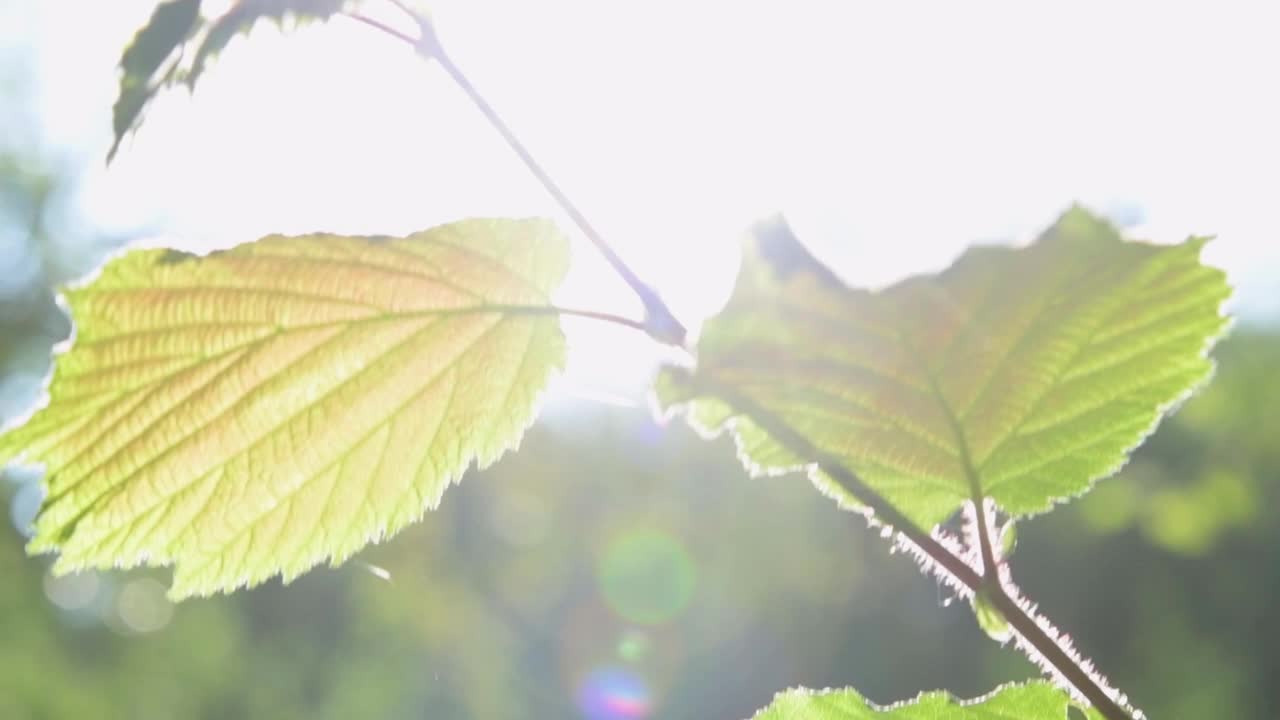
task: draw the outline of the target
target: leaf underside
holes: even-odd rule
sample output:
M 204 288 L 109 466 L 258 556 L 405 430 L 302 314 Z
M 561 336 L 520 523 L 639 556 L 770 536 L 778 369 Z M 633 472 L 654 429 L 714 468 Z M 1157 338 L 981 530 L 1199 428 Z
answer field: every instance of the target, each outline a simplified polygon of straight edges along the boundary
M 814 461 L 777 442 L 733 403 L 739 397 L 797 432 L 823 453 L 839 460 L 909 519 L 928 530 L 968 501 L 991 496 L 1009 514 L 1023 516 L 1043 512 L 1117 470 L 1167 411 L 1212 373 L 1207 351 L 1228 325 L 1219 308 L 1230 292 L 1222 272 L 1199 263 L 1204 237 L 1169 246 L 1123 241 L 1110 226 L 1077 207 L 1026 248 L 974 247 L 939 275 L 913 277 L 877 293 L 849 288 L 805 251 L 782 222 L 760 227 L 747 243 L 735 291 L 724 310 L 705 325 L 697 350 L 697 369 L 666 368 L 656 383 L 659 405 L 685 408 L 692 424 L 707 432 L 733 427 L 745 463 L 757 473 L 797 469 Z M 816 479 L 827 490 L 840 493 L 820 474 Z
M 290 18 L 299 24 L 315 20 L 325 20 L 341 11 L 350 0 L 239 0 L 233 8 L 213 22 L 200 42 L 185 80 L 189 87 L 193 88 L 210 60 L 222 52 L 235 35 L 251 31 L 257 22 L 265 19 L 281 23 Z
M 349 0 L 238 0 L 223 14 L 207 22 L 201 15 L 201 0 L 168 0 L 159 4 L 145 26 L 140 29 L 124 52 L 120 62 L 121 77 L 118 95 L 113 107 L 113 142 L 106 159 L 112 161 L 125 136 L 136 130 L 142 121 L 146 107 L 162 89 L 181 83 L 193 89 L 210 61 L 221 52 L 235 35 L 250 32 L 260 20 L 272 20 L 281 24 L 288 20 L 301 24 L 308 21 L 328 19 L 342 10 Z
M 755 715 L 753 720 L 1066 720 L 1070 702 L 1065 693 L 1046 682 L 1036 682 L 1002 687 L 984 698 L 962 703 L 943 691 L 924 693 L 913 700 L 885 707 L 876 706 L 851 689 L 817 691 L 797 689 L 779 693 L 770 705 Z
M 169 0 L 158 5 L 146 25 L 140 29 L 122 55 L 120 62 L 121 77 L 117 98 L 113 106 L 114 141 L 108 153 L 108 162 L 113 158 L 123 137 L 140 123 L 144 109 L 160 87 L 172 81 L 172 75 L 160 72 L 162 67 L 200 26 L 200 0 Z
M 174 564 L 176 597 L 230 590 L 282 573 L 287 581 L 327 558 L 336 563 L 420 517 L 474 460 L 483 467 L 514 446 L 535 415 L 537 398 L 566 355 L 559 320 L 546 306 L 568 265 L 567 243 L 551 223 L 537 220 L 469 220 L 396 239 L 328 236 L 270 237 L 202 258 L 166 250 L 135 250 L 110 262 L 92 283 L 65 292 L 77 333 L 70 351 L 57 358 L 48 403 L 25 424 L 0 437 L 0 464 L 16 458 L 46 466 L 46 496 L 29 550 L 60 552 L 56 570 Z

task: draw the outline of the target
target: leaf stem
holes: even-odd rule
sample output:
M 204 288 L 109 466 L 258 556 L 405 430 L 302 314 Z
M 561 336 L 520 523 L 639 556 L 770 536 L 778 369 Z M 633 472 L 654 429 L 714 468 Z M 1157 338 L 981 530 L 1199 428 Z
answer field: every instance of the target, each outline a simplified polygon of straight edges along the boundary
M 835 457 L 821 450 L 771 411 L 726 387 L 703 378 L 697 378 L 698 385 L 709 394 L 718 397 L 739 413 L 749 418 L 774 439 L 799 457 L 808 459 L 819 470 L 867 507 L 873 513 L 868 519 L 891 528 L 913 544 L 942 570 L 975 594 L 985 585 L 990 599 L 1024 640 L 1042 656 L 1045 662 L 1082 695 L 1108 720 L 1134 720 L 1134 716 L 1112 697 L 1110 693 L 1033 618 L 1022 604 L 1011 598 L 1000 581 L 986 582 L 986 573 L 997 579 L 998 568 L 985 562 L 985 573 L 981 574 L 929 534 L 918 527 Z M 984 508 L 978 507 L 979 517 L 985 514 Z
M 378 30 L 399 40 L 406 43 L 410 46 L 416 48 L 418 41 L 414 38 L 378 20 L 357 12 L 347 11 L 343 11 L 341 14 L 353 20 L 364 24 Z
M 974 493 L 984 573 L 980 573 L 927 533 L 916 526 L 837 459 L 821 451 L 774 414 L 722 386 L 707 389 L 761 426 L 767 433 L 801 457 L 808 458 L 822 472 L 870 509 L 873 520 L 893 529 L 927 556 L 937 567 L 975 594 L 985 588 L 992 602 L 1027 643 L 1070 685 L 1080 692 L 1107 720 L 1133 720 L 1133 715 L 1123 707 L 1011 596 L 1000 583 L 981 493 Z M 646 317 L 644 322 L 602 312 L 547 306 L 490 308 L 496 311 L 576 316 L 613 323 L 641 331 L 663 343 L 683 348 L 687 331 L 654 289 L 638 277 L 546 171 L 443 48 L 430 19 L 395 0 L 390 1 L 413 18 L 422 32 L 417 40 L 381 22 L 357 13 L 345 13 L 350 17 L 411 45 L 422 58 L 437 61 L 541 184 L 642 302 Z
M 451 315 L 487 313 L 514 315 L 552 315 L 584 318 L 609 323 L 635 330 L 649 335 L 649 328 L 644 322 L 611 313 L 552 305 L 521 305 L 487 304 L 444 310 L 431 310 L 397 313 L 398 318 L 416 315 Z
M 959 449 L 960 458 L 969 488 L 971 501 L 974 505 L 975 518 L 984 578 L 992 586 L 999 586 L 999 575 L 985 505 L 985 499 L 969 446 L 959 418 L 947 400 L 932 371 L 926 366 L 921 368 L 928 379 L 933 396 L 937 398 Z M 923 357 L 922 353 L 917 352 L 913 355 L 918 358 Z M 910 348 L 904 337 L 903 342 Z
M 437 61 L 455 83 L 466 95 L 528 169 L 602 255 L 606 261 L 639 298 L 645 310 L 645 322 L 639 325 L 650 337 L 664 344 L 684 348 L 687 330 L 653 288 L 638 276 L 550 176 L 439 43 L 432 20 L 398 0 L 388 1 L 411 17 L 419 25 L 420 37 L 416 39 L 380 21 L 357 12 L 343 12 L 345 16 L 382 32 L 409 45 L 424 59 Z
M 420 27 L 421 36 L 415 44 L 415 51 L 425 59 L 437 61 L 455 83 L 466 95 L 533 175 L 602 255 L 606 261 L 639 298 L 645 310 L 645 331 L 654 339 L 665 344 L 683 348 L 687 331 L 655 290 L 638 276 L 543 168 L 440 44 L 430 19 L 418 13 L 411 13 Z
M 647 323 L 622 316 L 604 312 L 554 306 L 548 306 L 548 310 L 562 316 L 572 316 L 606 322 L 636 330 L 649 335 L 649 328 Z

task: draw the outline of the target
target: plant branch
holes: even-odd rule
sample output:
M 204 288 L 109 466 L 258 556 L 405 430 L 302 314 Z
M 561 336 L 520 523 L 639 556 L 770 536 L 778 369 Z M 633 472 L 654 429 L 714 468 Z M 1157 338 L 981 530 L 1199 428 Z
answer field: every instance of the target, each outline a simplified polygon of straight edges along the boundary
M 355 21 L 365 24 L 409 45 L 416 48 L 418 43 L 416 39 L 380 21 L 357 12 L 347 11 L 343 11 L 341 14 Z
M 400 10 L 416 22 L 419 17 L 419 13 L 406 2 L 403 0 L 388 0 L 388 2 Z
M 548 310 L 555 314 L 565 316 L 578 317 L 606 322 L 636 330 L 649 335 L 649 327 L 643 322 L 614 314 L 589 310 L 548 306 Z
M 939 403 L 957 444 L 961 462 L 969 488 L 971 501 L 974 506 L 976 527 L 982 564 L 983 579 L 993 586 L 999 585 L 999 575 L 986 511 L 984 494 L 960 420 L 948 401 L 932 371 L 922 363 L 922 370 L 928 379 L 933 396 L 939 399 Z M 923 353 L 916 351 L 911 354 L 918 358 L 924 357 Z M 915 350 L 903 337 L 901 342 L 909 348 Z
M 343 12 L 346 16 L 408 44 L 424 59 L 437 61 L 455 83 L 467 96 L 529 170 L 603 256 L 607 262 L 640 299 L 645 311 L 645 323 L 627 321 L 661 343 L 683 348 L 687 334 L 686 329 L 653 288 L 642 280 L 621 257 L 542 167 L 496 111 L 470 81 L 461 69 L 444 50 L 437 37 L 431 20 L 398 0 L 389 0 L 393 5 L 407 14 L 419 25 L 421 36 L 416 39 L 378 20 L 356 12 Z
M 928 533 L 922 530 L 871 488 L 837 458 L 821 450 L 771 411 L 726 387 L 699 377 L 697 382 L 702 389 L 730 405 L 737 412 L 749 418 L 774 439 L 799 457 L 809 459 L 814 466 L 870 510 L 869 522 L 886 525 L 916 547 L 943 572 L 975 594 L 984 586 L 993 603 L 1004 615 L 1011 625 L 1051 668 L 1082 695 L 1108 720 L 1134 720 L 1134 716 L 1125 708 L 1029 614 L 1024 606 L 1010 596 L 998 578 L 998 568 L 992 564 L 986 564 L 982 575 Z M 978 507 L 979 517 L 983 517 L 985 509 Z
M 918 527 L 836 458 L 822 451 L 771 412 L 732 391 L 702 380 L 703 387 L 761 426 L 771 436 L 800 457 L 809 458 L 813 465 L 869 509 L 868 521 L 889 527 L 933 562 L 937 572 L 953 579 L 974 595 L 983 589 L 1015 630 L 1044 661 L 1109 720 L 1133 720 L 1133 715 L 1113 699 L 1110 693 L 1055 640 L 1000 583 L 982 494 L 966 458 L 966 470 L 976 508 L 983 569 L 982 574 Z M 492 308 L 512 312 L 577 316 L 609 322 L 641 331 L 660 342 L 683 348 L 687 332 L 654 289 L 640 279 L 543 168 L 440 44 L 431 21 L 397 0 L 389 0 L 416 20 L 422 34 L 417 40 L 374 19 L 348 12 L 348 16 L 409 44 L 425 59 L 436 60 L 541 184 L 640 299 L 647 314 L 644 322 L 606 313 L 549 306 Z
M 649 327 L 643 322 L 622 316 L 604 312 L 551 305 L 522 305 L 488 304 L 443 310 L 427 310 L 414 313 L 397 313 L 401 316 L 424 315 L 452 315 L 486 313 L 535 316 L 540 315 L 552 315 L 584 318 L 609 323 L 649 334 Z
M 462 90 L 528 169 L 603 256 L 606 261 L 639 298 L 645 310 L 645 331 L 658 342 L 683 348 L 687 331 L 654 289 L 640 278 L 596 229 L 540 164 L 442 47 L 429 18 L 413 12 L 398 2 L 399 7 L 411 13 L 420 27 L 421 36 L 415 43 L 416 52 L 425 59 L 437 61 L 458 87 Z M 385 30 L 403 39 L 401 34 L 383 26 Z

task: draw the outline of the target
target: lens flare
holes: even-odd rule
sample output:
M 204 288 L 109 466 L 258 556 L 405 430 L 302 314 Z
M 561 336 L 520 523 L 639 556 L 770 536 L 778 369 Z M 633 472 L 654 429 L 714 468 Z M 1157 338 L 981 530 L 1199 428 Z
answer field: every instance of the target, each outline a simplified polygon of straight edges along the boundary
M 639 720 L 649 716 L 653 705 L 650 689 L 642 677 L 623 668 L 599 668 L 587 675 L 579 687 L 577 697 L 580 711 L 586 720 Z
M 34 533 L 34 523 L 44 496 L 43 490 L 37 482 L 27 482 L 22 484 L 10 501 L 10 519 L 15 529 L 25 537 L 31 537 Z
M 158 631 L 168 625 L 174 615 L 174 608 L 166 596 L 166 589 L 162 584 L 152 578 L 140 578 L 129 582 L 122 588 L 116 599 L 116 614 L 123 627 L 132 633 L 143 634 Z
M 623 634 L 618 643 L 617 652 L 620 659 L 630 663 L 638 662 L 644 658 L 649 652 L 651 644 L 649 637 L 639 630 L 630 630 Z
M 602 595 L 609 606 L 617 615 L 633 623 L 655 625 L 669 621 L 681 613 L 690 603 L 696 583 L 696 571 L 693 560 L 681 542 L 667 532 L 646 528 L 621 533 L 608 544 L 602 557 L 597 573 Z
M 47 572 L 43 582 L 45 594 L 49 601 L 61 609 L 71 612 L 84 610 L 90 607 L 98 596 L 101 585 L 98 574 L 91 570 L 65 575 L 57 576 Z

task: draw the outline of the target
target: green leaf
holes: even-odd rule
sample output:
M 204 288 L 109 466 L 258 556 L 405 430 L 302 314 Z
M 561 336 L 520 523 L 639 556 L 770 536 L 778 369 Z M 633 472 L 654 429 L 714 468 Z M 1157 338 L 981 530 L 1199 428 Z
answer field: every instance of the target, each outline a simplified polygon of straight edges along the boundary
M 1012 628 L 1004 615 L 992 601 L 991 597 L 992 589 L 984 583 L 977 591 L 971 599 L 971 606 L 974 612 L 979 627 L 992 639 L 1002 644 L 1008 642 L 1012 637 Z
M 288 20 L 300 24 L 310 21 L 328 19 L 350 4 L 349 0 L 239 0 L 225 13 L 210 23 L 204 23 L 200 15 L 201 0 L 170 0 L 158 6 L 147 24 L 137 34 L 122 56 L 120 66 L 122 73 L 119 93 L 113 108 L 114 140 L 107 157 L 108 163 L 113 159 L 124 137 L 140 125 L 145 108 L 160 90 L 184 81 L 191 90 L 212 58 L 222 51 L 235 35 L 249 32 L 261 19 L 273 20 L 282 25 Z M 197 48 L 189 66 L 183 64 L 183 57 L 191 46 Z
M 256 584 L 280 572 L 288 581 L 328 557 L 337 563 L 422 516 L 474 460 L 485 467 L 515 445 L 534 417 L 538 397 L 566 355 L 558 318 L 546 302 L 567 268 L 567 243 L 550 222 L 531 220 L 469 220 L 397 239 L 328 236 L 270 237 L 202 258 L 167 250 L 134 250 L 109 263 L 93 282 L 65 293 L 77 331 L 71 350 L 57 358 L 48 404 L 24 425 L 0 437 L 0 465 L 15 457 L 47 466 L 46 496 L 29 550 L 61 552 L 56 570 L 174 564 L 176 598 Z
M 157 78 L 163 64 L 184 44 L 199 25 L 200 0 L 171 0 L 157 6 L 147 24 L 136 35 L 120 59 L 121 76 L 119 94 L 113 106 L 114 140 L 108 154 L 108 162 L 112 159 L 125 135 L 136 128 L 141 119 L 142 111 L 158 89 L 172 78 L 171 74 Z
M 857 473 L 869 488 L 922 528 L 932 528 L 968 501 L 990 496 L 1012 517 L 1041 513 L 1117 470 L 1163 415 L 1212 373 L 1207 351 L 1228 325 L 1219 308 L 1230 292 L 1222 273 L 1199 263 L 1204 237 L 1169 246 L 1123 241 L 1110 226 L 1077 208 L 1070 211 L 1028 248 L 975 247 L 940 275 L 912 277 L 878 293 L 849 288 L 805 251 L 782 222 L 761 229 L 748 241 L 735 291 L 724 311 L 707 322 L 697 347 L 697 369 L 667 368 L 655 388 L 661 407 L 685 406 L 692 424 L 710 433 L 731 426 L 746 464 L 757 472 L 783 472 L 815 462 L 804 450 L 817 450 Z M 812 447 L 774 438 L 760 426 L 780 422 Z M 821 474 L 815 478 L 826 490 L 840 492 Z
M 1006 559 L 1010 558 L 1016 549 L 1018 540 L 1017 533 L 1017 524 L 1015 520 L 1009 519 L 998 531 L 997 536 L 999 551 L 999 557 Z
M 770 705 L 755 715 L 754 720 L 1066 720 L 1071 701 L 1065 693 L 1046 682 L 1036 682 L 1005 686 L 982 698 L 966 702 L 959 701 L 947 693 L 938 691 L 923 693 L 913 700 L 884 707 L 869 702 L 853 689 L 818 691 L 795 689 L 778 694 Z
M 340 12 L 349 0 L 239 0 L 234 7 L 214 22 L 198 47 L 190 70 L 186 77 L 187 85 L 193 89 L 208 62 L 223 50 L 235 35 L 251 31 L 258 21 L 267 19 L 282 23 L 288 18 L 300 23 L 312 20 L 324 20 Z

